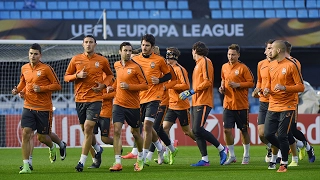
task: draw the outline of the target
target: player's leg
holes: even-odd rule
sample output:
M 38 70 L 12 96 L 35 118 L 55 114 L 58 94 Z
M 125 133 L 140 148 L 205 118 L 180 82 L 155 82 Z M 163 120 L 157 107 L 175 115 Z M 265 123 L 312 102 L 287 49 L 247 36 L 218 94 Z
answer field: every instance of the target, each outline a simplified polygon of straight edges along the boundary
M 258 130 L 259 138 L 263 144 L 264 143 L 267 147 L 267 153 L 265 157 L 265 161 L 268 162 L 270 162 L 271 156 L 272 156 L 271 143 L 268 142 L 264 136 L 264 129 L 265 119 L 269 104 L 268 102 L 260 102 L 258 117 Z
M 90 169 L 92 169 L 99 168 L 101 164 L 101 163 L 99 164 L 97 159 L 95 158 L 96 152 L 92 146 L 91 147 L 89 151 L 91 155 L 92 159 L 93 162 L 91 166 L 87 167 Z M 99 117 L 99 119 L 95 125 L 94 129 L 93 130 L 94 137 L 97 133 L 98 135 L 98 129 L 100 125 L 100 118 L 102 117 Z M 83 123 L 82 126 L 82 130 L 84 130 L 83 127 Z
M 59 138 L 56 133 L 52 132 L 49 135 L 53 142 L 57 144 L 58 144 L 58 145 L 60 149 L 60 159 L 63 160 L 65 159 L 67 154 L 66 153 L 66 147 L 67 147 L 66 143 Z
M 32 162 L 33 158 L 34 142 L 33 139 L 34 137 L 34 133 L 32 133 L 30 137 L 30 142 L 29 140 L 30 145 L 30 149 L 29 162 L 28 160 L 30 170 L 33 170 Z M 20 168 L 21 171 L 23 168 L 23 166 L 18 167 Z
M 191 139 L 195 141 L 195 137 L 190 127 L 190 114 L 189 110 L 181 110 L 177 111 L 174 111 L 177 113 L 177 117 L 179 121 L 181 127 L 185 135 L 189 136 Z
M 227 147 L 229 151 L 229 157 L 225 163 L 223 164 L 228 165 L 232 163 L 236 162 L 236 157 L 234 149 L 234 138 L 232 133 L 232 129 L 234 128 L 236 120 L 235 119 L 233 111 L 228 109 L 224 109 L 223 114 L 224 133 L 224 137 Z
M 244 150 L 242 164 L 248 164 L 250 159 L 250 153 L 249 155 L 250 147 L 250 138 L 248 130 L 249 126 L 249 118 L 248 113 L 250 112 L 246 109 L 244 110 L 234 111 L 234 115 L 236 120 L 237 128 L 240 129 L 241 133 L 241 138 Z

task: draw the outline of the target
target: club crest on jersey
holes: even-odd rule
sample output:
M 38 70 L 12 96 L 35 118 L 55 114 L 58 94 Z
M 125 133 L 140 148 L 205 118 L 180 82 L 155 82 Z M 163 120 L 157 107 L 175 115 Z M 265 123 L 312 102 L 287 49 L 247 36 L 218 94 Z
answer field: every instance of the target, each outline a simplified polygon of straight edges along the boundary
M 156 63 L 152 62 L 151 61 L 150 66 L 152 69 L 155 68 L 155 64 Z
M 131 74 L 132 70 L 133 69 L 127 69 L 127 74 Z
M 95 67 L 98 68 L 99 66 L 99 62 L 95 62 Z
M 282 70 L 282 74 L 286 74 L 286 68 L 283 68 Z
M 41 70 L 37 71 L 37 76 L 40 77 L 41 75 L 41 71 L 39 71 Z
M 235 74 L 236 76 L 239 75 L 239 70 L 235 70 Z

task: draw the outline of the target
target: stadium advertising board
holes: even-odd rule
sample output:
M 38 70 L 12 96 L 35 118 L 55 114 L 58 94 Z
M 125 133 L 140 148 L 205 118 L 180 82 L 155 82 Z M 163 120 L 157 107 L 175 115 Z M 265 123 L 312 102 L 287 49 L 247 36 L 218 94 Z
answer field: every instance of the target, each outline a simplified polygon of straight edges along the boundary
M 220 46 L 227 46 L 233 43 L 239 44 L 243 47 L 262 47 L 267 39 L 282 39 L 290 41 L 295 46 L 320 46 L 320 25 L 318 19 L 233 19 L 213 20 L 199 19 L 197 20 L 126 20 L 108 20 L 105 28 L 104 28 L 101 20 L 98 24 L 96 20 L 6 20 L 0 21 L 1 27 L 5 27 L 0 32 L 1 39 L 45 40 L 66 40 L 71 38 L 75 40 L 82 40 L 83 35 L 92 34 L 100 40 L 103 40 L 103 29 L 107 29 L 106 30 L 108 40 L 139 40 L 145 33 L 150 33 L 156 36 L 156 42 L 158 46 L 163 47 L 174 46 L 185 49 L 190 49 L 195 41 L 204 41 L 209 47 Z
M 52 129 L 63 141 L 67 142 L 68 146 L 72 147 L 77 146 L 81 146 L 84 136 L 78 123 L 78 119 L 76 115 L 55 115 L 53 121 Z M 320 144 L 320 115 L 316 114 L 302 114 L 297 117 L 302 121 L 298 122 L 298 127 L 306 136 L 306 137 L 311 144 Z M 20 115 L 6 115 L 5 131 L 5 143 L 1 142 L 0 144 L 5 144 L 6 147 L 21 147 L 21 138 Z M 216 115 L 210 114 L 208 118 L 206 123 L 205 128 L 217 137 L 218 140 L 224 144 L 223 133 L 223 123 L 221 114 Z M 196 146 L 195 142 L 185 135 L 184 134 L 178 122 L 178 124 L 173 125 L 170 133 L 170 137 L 178 141 L 179 146 Z M 258 134 L 257 125 L 257 114 L 250 114 L 249 121 L 249 130 L 251 142 L 252 145 L 256 145 L 261 144 Z M 133 145 L 133 138 L 130 131 L 131 128 L 125 124 L 122 129 L 122 137 L 121 137 L 123 145 Z M 234 132 L 235 144 L 241 145 L 240 132 L 237 128 Z M 35 146 L 38 147 L 45 146 L 40 143 L 34 137 Z M 100 139 L 100 135 L 98 133 L 97 137 L 98 143 L 103 144 Z M 110 136 L 113 136 L 113 127 L 111 126 L 110 132 Z

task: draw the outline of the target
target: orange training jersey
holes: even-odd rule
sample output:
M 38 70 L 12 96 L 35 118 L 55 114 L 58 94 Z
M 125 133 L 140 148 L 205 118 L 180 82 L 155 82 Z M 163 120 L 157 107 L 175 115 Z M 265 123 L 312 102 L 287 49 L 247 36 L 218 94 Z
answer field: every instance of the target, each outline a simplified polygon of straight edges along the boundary
M 225 93 L 223 104 L 223 107 L 230 110 L 238 110 L 249 109 L 248 94 L 248 88 L 252 88 L 254 85 L 254 78 L 252 73 L 248 67 L 243 63 L 239 61 L 233 64 L 227 63 L 226 63 L 222 66 L 221 75 L 222 81 L 224 85 Z M 236 88 L 233 88 L 229 86 L 229 82 L 231 82 L 240 83 L 240 87 Z
M 146 58 L 141 54 L 137 56 L 133 57 L 133 60 L 137 62 L 142 68 L 145 75 L 147 79 L 148 85 L 148 89 L 140 92 L 140 104 L 142 104 L 153 101 L 157 100 L 161 101 L 162 100 L 163 92 L 163 85 L 162 83 L 156 84 L 152 84 L 151 76 L 152 77 L 161 78 L 163 75 L 169 73 L 170 71 L 163 57 L 152 53 L 149 58 Z
M 17 88 L 19 93 L 21 91 L 25 92 L 24 101 L 24 108 L 40 111 L 52 111 L 52 99 L 51 95 L 53 91 L 61 90 L 61 86 L 59 80 L 56 75 L 52 67 L 46 64 L 40 62 L 33 67 L 29 64 L 31 63 L 26 64 L 21 67 L 21 73 L 20 82 Z M 40 92 L 34 92 L 33 85 L 37 85 L 40 86 Z
M 169 104 L 169 91 L 172 87 L 176 85 L 177 81 L 177 77 L 173 68 L 171 65 L 167 65 L 170 70 L 171 76 L 171 80 L 168 81 L 163 83 L 163 87 L 164 85 L 166 90 L 164 92 L 163 97 L 161 101 L 160 106 L 168 106 Z
M 190 89 L 190 84 L 187 71 L 186 70 L 186 69 L 179 64 L 178 63 L 175 65 L 173 65 L 173 68 L 177 77 L 177 84 L 171 89 L 169 89 L 169 108 L 175 110 L 182 110 L 189 109 L 190 107 L 189 99 L 182 100 L 179 98 L 179 94 L 184 91 Z
M 140 104 L 139 93 L 140 91 L 148 89 L 147 81 L 143 71 L 142 70 L 141 66 L 134 61 L 130 60 L 126 62 L 125 66 L 122 65 L 120 61 L 115 62 L 114 65 L 116 72 L 116 80 L 113 86 L 116 91 L 113 104 L 116 104 L 123 107 L 128 108 L 140 108 Z M 127 90 L 121 89 L 120 84 L 121 82 L 125 82 L 129 85 L 129 89 Z
M 196 60 L 196 65 L 194 68 L 192 76 L 192 86 L 195 93 L 192 97 L 192 106 L 195 106 L 206 105 L 212 108 L 213 108 L 213 88 L 214 74 L 214 70 L 213 65 L 210 59 L 206 57 L 203 57 Z
M 303 80 L 297 64 L 289 59 L 285 58 L 279 62 L 275 60 L 269 64 L 269 71 L 268 82 L 266 86 L 270 91 L 269 102 L 269 106 L 268 110 L 271 111 L 280 112 L 290 110 L 295 110 L 297 105 L 297 101 L 296 97 L 298 92 L 303 92 L 304 90 Z M 287 89 L 284 91 L 275 91 L 274 88 L 277 84 L 284 85 Z
M 301 63 L 295 58 L 291 56 L 289 56 L 288 59 L 296 63 L 301 74 L 302 74 L 301 67 Z M 297 93 L 296 98 L 298 104 L 299 102 L 299 96 Z
M 115 92 L 107 93 L 106 89 L 103 89 L 103 93 L 102 98 L 103 96 L 102 106 L 101 108 L 100 117 L 110 118 L 112 117 L 112 113 L 113 99 L 115 95 Z M 112 80 L 108 86 L 111 86 L 114 82 L 114 80 Z
M 75 91 L 75 102 L 89 102 L 102 101 L 102 92 L 95 93 L 91 88 L 97 86 L 97 82 L 108 85 L 113 77 L 113 74 L 110 68 L 109 61 L 105 57 L 95 54 L 94 54 L 90 58 L 83 53 L 77 55 L 72 58 L 67 69 L 65 74 L 64 79 L 67 82 L 75 81 L 74 89 Z M 76 74 L 80 72 L 83 68 L 86 73 L 88 73 L 86 78 L 76 78 Z M 107 77 L 103 80 L 103 73 L 105 73 Z
M 259 88 L 263 90 L 267 82 L 268 75 L 269 71 L 268 70 L 268 66 L 270 62 L 268 59 L 264 59 L 258 63 L 257 70 L 257 81 L 256 88 Z M 269 102 L 269 98 L 262 95 L 259 98 L 260 102 Z

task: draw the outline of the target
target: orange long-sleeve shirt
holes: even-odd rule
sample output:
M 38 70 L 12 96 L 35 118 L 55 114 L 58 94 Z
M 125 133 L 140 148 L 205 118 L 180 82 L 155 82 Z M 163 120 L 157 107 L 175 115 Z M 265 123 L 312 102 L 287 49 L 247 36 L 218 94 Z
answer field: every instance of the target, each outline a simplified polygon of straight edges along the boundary
M 213 107 L 213 90 L 214 74 L 214 70 L 213 65 L 210 59 L 206 57 L 203 57 L 196 60 L 196 65 L 193 72 L 192 77 L 192 86 L 195 93 L 192 97 L 192 106 L 195 106 L 206 105 L 210 107 Z
M 163 85 L 163 87 L 164 85 L 166 90 L 164 92 L 163 97 L 161 101 L 160 106 L 168 106 L 169 104 L 169 90 L 177 84 L 177 77 L 173 68 L 171 65 L 167 65 L 170 70 L 171 76 L 171 80 L 167 81 L 169 82 L 164 82 Z
M 61 90 L 61 86 L 59 80 L 56 75 L 52 67 L 46 64 L 40 62 L 33 67 L 29 64 L 31 63 L 26 64 L 21 67 L 21 72 L 20 81 L 17 87 L 18 92 L 22 91 L 22 89 L 25 94 L 24 99 L 24 107 L 30 109 L 40 111 L 52 111 L 52 99 L 51 95 L 53 91 Z M 33 85 L 37 85 L 40 86 L 40 92 L 34 92 Z
M 175 110 L 183 110 L 188 109 L 190 108 L 190 104 L 188 99 L 182 100 L 179 98 L 179 94 L 184 91 L 190 89 L 190 84 L 187 71 L 186 70 L 186 69 L 179 64 L 177 64 L 172 66 L 177 76 L 177 84 L 170 89 L 169 90 L 169 108 Z
M 279 112 L 290 110 L 295 110 L 297 105 L 296 97 L 298 92 L 303 92 L 304 88 L 302 76 L 296 63 L 290 59 L 284 58 L 281 62 L 273 61 L 269 64 L 269 68 L 268 81 L 266 85 L 266 88 L 270 89 L 269 106 L 268 110 L 272 111 Z M 276 84 L 284 85 L 287 89 L 284 91 L 274 90 Z
M 115 82 L 113 86 L 116 91 L 116 92 L 113 103 L 126 108 L 139 108 L 140 106 L 140 102 L 139 93 L 140 91 L 148 89 L 147 81 L 141 66 L 139 64 L 132 60 L 126 62 L 125 66 L 122 65 L 120 61 L 115 62 L 114 65 L 116 71 L 116 75 L 117 77 Z M 120 84 L 121 82 L 125 82 L 129 85 L 129 89 L 127 90 L 121 89 Z
M 268 76 L 268 72 L 269 74 L 268 68 L 270 61 L 268 59 L 264 59 L 258 63 L 257 70 L 257 81 L 256 88 L 259 88 L 263 90 L 267 82 Z M 262 95 L 260 95 L 259 98 L 260 102 L 269 102 L 269 98 Z
M 133 60 L 137 62 L 142 68 L 145 75 L 147 79 L 148 85 L 148 89 L 143 91 L 140 91 L 140 104 L 142 104 L 153 101 L 157 100 L 161 101 L 162 100 L 163 92 L 163 85 L 162 83 L 156 84 L 152 84 L 151 76 L 152 77 L 161 78 L 162 76 L 163 75 L 169 73 L 170 71 L 163 57 L 152 53 L 149 58 L 144 58 L 142 54 L 141 54 L 137 56 L 133 57 Z
M 115 92 L 107 93 L 106 89 L 103 89 L 103 93 L 102 98 L 103 98 L 101 110 L 100 115 L 100 117 L 110 118 L 112 117 L 112 113 L 113 99 L 115 95 Z M 112 80 L 108 86 L 111 86 L 114 82 L 116 80 Z
M 89 57 L 83 53 L 77 55 L 72 58 L 67 68 L 64 78 L 65 82 L 70 82 L 74 81 L 75 83 L 74 87 L 75 93 L 75 102 L 89 102 L 102 101 L 102 92 L 95 93 L 91 88 L 97 86 L 96 82 L 102 83 L 108 85 L 113 78 L 113 74 L 110 68 L 110 65 L 108 59 L 100 55 L 94 54 L 90 57 Z M 82 69 L 86 69 L 84 71 L 88 73 L 86 78 L 81 78 L 77 79 L 76 74 L 80 72 Z M 103 73 L 107 74 L 104 80 L 103 78 Z
M 254 85 L 254 78 L 252 73 L 248 67 L 243 63 L 239 61 L 233 64 L 227 63 L 226 63 L 222 66 L 221 75 L 222 81 L 224 85 L 225 93 L 223 105 L 224 108 L 231 110 L 236 110 L 249 109 L 248 94 L 248 88 L 252 88 Z M 229 86 L 229 82 L 233 82 L 241 84 L 239 85 L 241 86 L 237 88 L 233 88 Z

